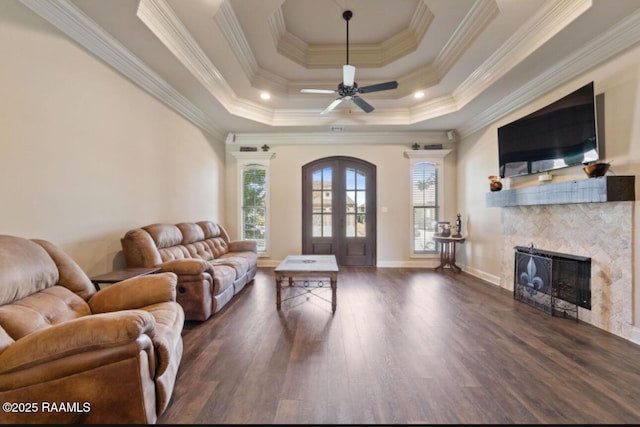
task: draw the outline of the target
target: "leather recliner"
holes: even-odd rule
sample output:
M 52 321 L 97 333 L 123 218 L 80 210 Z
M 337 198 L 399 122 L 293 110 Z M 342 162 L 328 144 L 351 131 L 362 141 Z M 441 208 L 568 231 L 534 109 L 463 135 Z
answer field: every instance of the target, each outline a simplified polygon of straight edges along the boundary
M 97 291 L 88 277 L 72 259 L 58 247 L 48 241 L 0 235 L 0 401 L 4 404 L 0 422 L 13 424 L 92 423 L 110 424 L 121 423 L 154 424 L 170 401 L 183 350 L 182 333 L 184 322 L 184 310 L 176 301 L 176 275 L 168 272 L 128 279 Z

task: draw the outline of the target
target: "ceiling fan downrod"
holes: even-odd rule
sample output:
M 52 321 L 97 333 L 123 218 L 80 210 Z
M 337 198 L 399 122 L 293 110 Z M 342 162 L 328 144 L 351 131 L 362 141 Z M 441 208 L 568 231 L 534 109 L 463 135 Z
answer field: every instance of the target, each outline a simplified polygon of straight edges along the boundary
M 343 18 L 346 22 L 346 64 L 349 65 L 349 21 L 352 17 L 353 15 L 352 11 L 348 10 L 347 10 L 343 12 Z

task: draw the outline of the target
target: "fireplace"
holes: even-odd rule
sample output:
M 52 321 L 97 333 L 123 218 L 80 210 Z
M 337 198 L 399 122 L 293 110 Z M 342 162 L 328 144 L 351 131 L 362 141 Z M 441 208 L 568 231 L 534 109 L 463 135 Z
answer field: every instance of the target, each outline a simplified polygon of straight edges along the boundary
M 560 315 L 578 320 L 579 307 L 591 310 L 591 258 L 538 249 L 531 245 L 529 247 L 515 246 L 514 287 L 514 298 L 552 315 Z
M 504 207 L 499 210 L 501 226 L 498 238 L 502 241 L 500 249 L 501 264 L 498 277 L 487 276 L 488 280 L 494 280 L 501 287 L 510 291 L 514 290 L 514 248 L 519 245 L 526 246 L 533 242 L 536 247 L 567 254 L 578 254 L 591 258 L 590 291 L 590 310 L 579 306 L 579 320 L 629 340 L 640 343 L 640 335 L 634 323 L 633 300 L 634 266 L 634 201 L 617 201 L 619 202 L 548 204 Z M 556 183 L 538 185 L 549 192 L 554 192 Z M 602 178 L 589 178 L 589 182 L 597 180 Z

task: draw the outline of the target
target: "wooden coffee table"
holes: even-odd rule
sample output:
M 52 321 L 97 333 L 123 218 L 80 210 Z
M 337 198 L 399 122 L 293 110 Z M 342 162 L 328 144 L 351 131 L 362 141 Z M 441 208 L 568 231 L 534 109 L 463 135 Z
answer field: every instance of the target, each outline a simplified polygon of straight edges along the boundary
M 323 287 L 327 283 L 321 279 L 328 279 L 330 283 L 332 295 L 331 302 L 332 308 L 332 312 L 335 313 L 337 304 L 337 278 L 339 269 L 334 255 L 289 255 L 275 268 L 276 294 L 276 300 L 277 310 L 281 310 L 281 292 L 283 278 L 288 277 L 289 286 L 298 286 L 307 291 L 287 298 L 288 299 L 303 295 L 310 293 L 318 298 L 325 299 L 320 296 L 313 293 L 313 290 Z M 295 278 L 304 278 L 296 282 Z

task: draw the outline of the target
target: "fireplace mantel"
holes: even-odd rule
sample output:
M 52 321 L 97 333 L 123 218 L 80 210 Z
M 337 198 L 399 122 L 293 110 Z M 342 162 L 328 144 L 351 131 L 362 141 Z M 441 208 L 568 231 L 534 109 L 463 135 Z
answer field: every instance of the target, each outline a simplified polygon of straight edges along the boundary
M 486 193 L 486 207 L 499 207 L 583 203 L 593 203 L 627 201 L 635 201 L 635 176 L 624 176 L 607 175 L 600 177 L 554 183 L 548 183 L 535 186 Z

